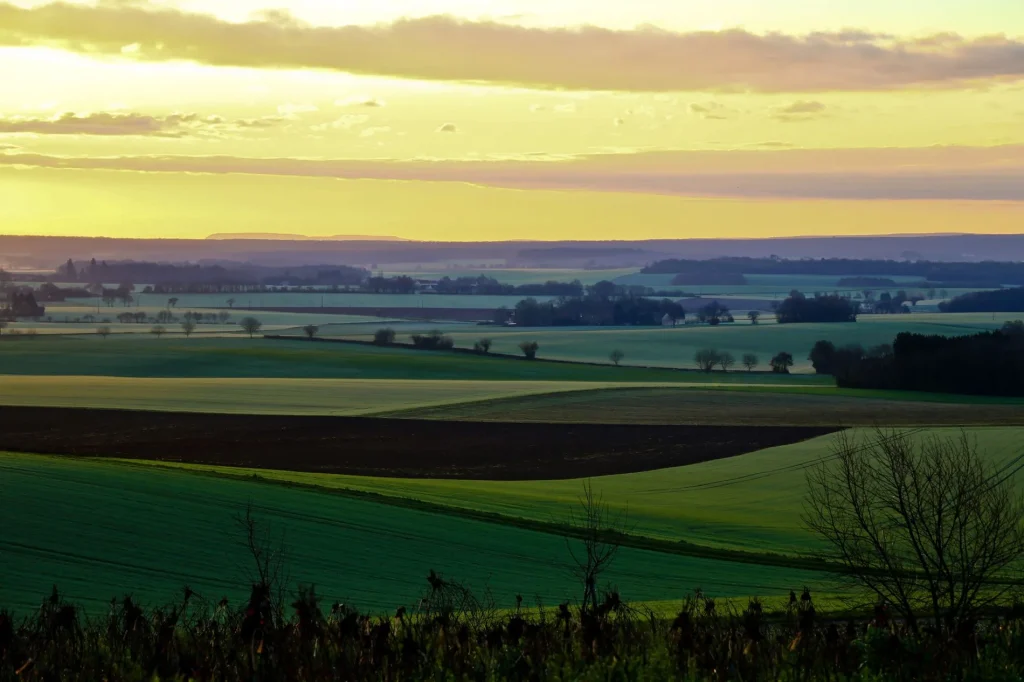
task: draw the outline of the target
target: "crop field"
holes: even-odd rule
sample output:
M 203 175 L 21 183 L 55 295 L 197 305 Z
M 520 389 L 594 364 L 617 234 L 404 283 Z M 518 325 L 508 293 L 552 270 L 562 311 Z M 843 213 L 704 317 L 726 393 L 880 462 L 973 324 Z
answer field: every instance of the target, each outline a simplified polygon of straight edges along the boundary
M 499 606 L 510 607 L 519 593 L 529 605 L 539 600 L 550 606 L 579 592 L 569 573 L 566 540 L 559 535 L 377 503 L 325 492 L 203 476 L 187 472 L 87 460 L 72 460 L 0 453 L 0 514 L 3 578 L 0 582 L 0 603 L 25 614 L 35 608 L 54 583 L 95 615 L 105 614 L 110 598 L 129 594 L 146 606 L 175 601 L 186 584 L 213 604 L 225 595 L 236 604 L 246 594 L 247 560 L 236 519 L 250 502 L 257 519 L 268 524 L 274 537 L 283 534 L 290 585 L 314 584 L 326 603 L 338 600 L 372 612 L 391 612 L 398 604 L 413 605 L 427 591 L 426 575 L 431 569 L 466 582 L 479 593 L 489 589 Z M 676 601 L 697 587 L 716 597 L 759 595 L 777 597 L 820 580 L 816 574 L 790 568 L 756 566 L 623 547 L 607 579 L 632 600 Z
M 736 455 L 794 442 L 835 431 L 837 427 L 651 426 L 594 424 L 574 425 L 513 423 L 491 424 L 347 417 L 246 415 L 125 411 L 63 408 L 7 407 L 0 411 L 0 450 L 79 456 L 113 457 L 363 475 L 504 480 L 571 478 L 665 468 Z
M 641 387 L 631 386 L 562 393 L 535 393 L 399 410 L 387 414 L 391 417 L 446 420 L 581 423 L 593 422 L 598 414 L 602 423 L 645 424 L 700 424 L 786 426 L 862 426 L 947 425 L 951 423 L 982 426 L 1024 425 L 1024 399 L 1003 399 L 876 391 L 870 392 L 822 387 L 758 387 L 754 386 L 688 387 Z
M 46 336 L 0 340 L 0 375 L 47 376 L 87 375 L 92 376 L 201 378 L 206 377 L 394 379 L 522 381 L 578 381 L 663 383 L 830 384 L 826 377 L 804 377 L 740 372 L 705 374 L 694 371 L 681 372 L 669 370 L 528 361 L 522 358 L 495 357 L 349 344 L 240 338 L 154 338 L 138 335 L 120 335 L 103 339 L 95 335 L 72 337 Z
M 116 306 L 112 307 L 76 305 L 72 303 L 47 304 L 45 322 L 18 322 L 11 327 L 25 327 L 64 329 L 76 329 L 82 332 L 92 332 L 98 324 L 109 325 L 113 329 L 148 332 L 153 323 L 123 324 L 117 322 L 117 315 L 126 312 L 134 313 L 143 312 L 154 318 L 162 311 L 167 309 L 165 305 L 133 305 L 128 307 Z M 307 324 L 336 324 L 381 322 L 381 318 L 371 315 L 345 315 L 310 312 L 295 312 L 261 311 L 255 314 L 242 309 L 230 309 L 226 307 L 221 308 L 196 310 L 204 313 L 225 311 L 230 317 L 225 325 L 202 324 L 197 328 L 199 332 L 212 328 L 223 328 L 239 331 L 238 322 L 241 318 L 251 315 L 258 317 L 264 325 L 264 330 L 303 326 Z M 177 321 L 165 324 L 169 332 L 176 332 L 184 314 L 192 308 L 180 305 L 171 310 Z
M 815 342 L 822 339 L 831 340 L 837 345 L 859 343 L 866 347 L 891 342 L 900 331 L 926 334 L 965 335 L 998 328 L 1004 321 L 1019 318 L 1021 314 L 934 314 L 862 316 L 856 323 L 821 323 L 778 325 L 771 321 L 753 325 L 742 319 L 733 324 L 715 326 L 643 327 L 573 327 L 517 328 L 451 324 L 409 323 L 400 325 L 360 324 L 327 327 L 322 332 L 325 336 L 369 340 L 377 329 L 386 325 L 394 328 L 400 341 L 408 342 L 408 335 L 437 329 L 451 336 L 458 347 L 471 348 L 478 339 L 485 337 L 493 339 L 492 351 L 500 353 L 517 353 L 521 341 L 536 341 L 540 344 L 539 357 L 605 363 L 611 352 L 617 349 L 625 352 L 624 365 L 633 365 L 692 368 L 695 351 L 709 347 L 731 352 L 738 362 L 745 353 L 755 353 L 760 361 L 759 369 L 767 369 L 769 360 L 780 351 L 790 352 L 795 358 L 794 372 L 812 372 L 807 355 Z
M 632 534 L 754 553 L 800 554 L 815 550 L 815 539 L 802 529 L 801 516 L 806 469 L 830 454 L 834 436 L 827 435 L 802 442 L 675 468 L 592 478 L 595 490 L 600 492 L 611 507 L 627 514 Z M 242 477 L 256 474 L 268 480 L 363 491 L 545 522 L 560 518 L 558 513 L 578 497 L 581 485 L 579 480 L 496 481 L 374 478 L 223 467 L 212 471 Z M 1007 472 L 1017 475 L 1024 464 L 1023 427 L 986 427 L 966 430 L 982 452 Z M 959 435 L 958 428 L 910 429 L 915 439 Z M 870 436 L 871 429 L 857 429 L 854 437 Z

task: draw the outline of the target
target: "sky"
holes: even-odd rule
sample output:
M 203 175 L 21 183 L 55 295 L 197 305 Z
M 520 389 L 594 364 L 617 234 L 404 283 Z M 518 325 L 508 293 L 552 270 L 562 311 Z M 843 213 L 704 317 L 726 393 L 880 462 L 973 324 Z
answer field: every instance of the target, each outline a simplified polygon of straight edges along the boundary
M 1018 0 L 715 0 L 503 0 L 82 0 L 0 0 L 0 93 L 0 233 L 177 238 L 232 232 L 383 235 L 427 240 L 616 239 L 960 232 L 1011 233 L 1024 231 L 1024 4 Z

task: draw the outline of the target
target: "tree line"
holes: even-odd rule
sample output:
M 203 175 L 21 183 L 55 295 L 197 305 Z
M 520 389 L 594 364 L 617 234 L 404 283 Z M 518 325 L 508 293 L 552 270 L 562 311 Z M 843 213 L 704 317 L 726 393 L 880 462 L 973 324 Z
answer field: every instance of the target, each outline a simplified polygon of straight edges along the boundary
M 946 262 L 864 259 L 784 259 L 772 256 L 767 258 L 730 257 L 704 260 L 684 259 L 668 259 L 655 262 L 642 270 L 647 274 L 677 274 L 692 277 L 721 277 L 728 275 L 809 275 L 845 277 L 859 276 L 874 277 L 881 275 L 918 277 L 927 282 L 940 283 L 947 287 L 988 286 L 998 287 L 1004 284 L 1024 285 L 1024 262 Z
M 809 355 L 816 372 L 833 375 L 839 387 L 925 391 L 930 392 L 1006 396 L 1024 396 L 1024 322 L 1018 321 L 1005 323 L 1000 330 L 956 337 L 899 333 L 891 346 L 885 344 L 866 350 L 857 344 L 838 348 L 828 341 L 818 341 Z

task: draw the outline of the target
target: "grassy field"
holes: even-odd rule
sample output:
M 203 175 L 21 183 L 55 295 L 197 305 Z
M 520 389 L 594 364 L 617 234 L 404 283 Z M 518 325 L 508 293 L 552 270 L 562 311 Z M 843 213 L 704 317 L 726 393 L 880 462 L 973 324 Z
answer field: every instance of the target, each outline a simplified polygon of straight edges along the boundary
M 560 397 L 567 392 L 621 387 L 632 384 L 593 382 L 370 379 L 214 378 L 79 376 L 28 376 L 0 375 L 0 405 L 16 406 L 65 407 L 249 414 L 340 415 L 368 415 L 389 412 L 417 411 L 485 400 L 481 405 L 494 405 L 493 399 L 522 397 L 557 392 Z M 461 418 L 463 414 L 456 410 L 449 415 L 434 418 Z M 518 412 L 512 418 L 519 420 Z
M 806 468 L 829 454 L 835 437 L 826 436 L 795 444 L 678 468 L 594 478 L 593 485 L 613 507 L 626 512 L 633 534 L 726 549 L 787 554 L 810 552 L 817 547 L 815 539 L 805 532 L 800 521 Z M 236 476 L 258 475 L 267 479 L 330 488 L 345 488 L 554 523 L 562 518 L 563 510 L 577 498 L 582 484 L 574 480 L 513 482 L 392 479 L 193 466 Z M 1015 472 L 1021 467 L 1023 427 L 989 427 L 967 429 L 985 456 Z M 957 428 L 910 429 L 915 438 L 958 435 Z M 871 434 L 871 429 L 856 430 L 861 439 Z
M 185 584 L 214 603 L 225 595 L 236 602 L 246 594 L 246 560 L 235 518 L 251 501 L 257 518 L 268 523 L 285 539 L 289 585 L 314 584 L 327 605 L 336 599 L 370 611 L 390 611 L 400 604 L 412 605 L 427 590 L 425 575 L 432 569 L 468 582 L 475 590 L 489 589 L 501 606 L 512 606 L 518 593 L 531 605 L 538 597 L 549 606 L 578 593 L 567 569 L 568 553 L 563 536 L 387 505 L 334 494 L 245 481 L 201 476 L 188 472 L 96 461 L 0 454 L 0 515 L 1 604 L 24 613 L 35 607 L 55 583 L 96 615 L 104 613 L 109 599 L 130 594 L 146 606 L 174 601 Z M 804 571 L 751 565 L 624 548 L 607 579 L 631 599 L 650 601 L 676 600 L 698 587 L 720 597 L 748 595 L 781 596 L 806 584 L 817 585 L 818 576 Z
M 861 391 L 828 387 L 761 387 L 736 385 L 715 387 L 613 387 L 569 393 L 533 393 L 398 410 L 387 414 L 392 417 L 446 420 L 582 423 L 593 423 L 597 417 L 603 423 L 641 424 L 708 424 L 802 426 L 835 425 L 850 426 L 884 424 L 888 426 L 921 425 L 1024 425 L 1024 400 L 887 391 Z
M 515 328 L 452 324 L 408 323 L 399 325 L 359 324 L 325 327 L 322 335 L 368 340 L 379 327 L 390 326 L 398 332 L 400 341 L 408 341 L 408 335 L 436 328 L 451 336 L 459 347 L 471 347 L 479 338 L 488 337 L 494 341 L 493 351 L 503 353 L 516 353 L 521 341 L 537 341 L 540 345 L 540 357 L 608 363 L 609 354 L 617 348 L 625 353 L 624 365 L 637 365 L 693 368 L 696 350 L 709 347 L 731 352 L 739 360 L 745 352 L 758 355 L 761 369 L 767 369 L 770 358 L 782 350 L 794 355 L 795 371 L 812 371 L 807 355 L 816 341 L 826 339 L 839 345 L 859 343 L 866 347 L 891 342 L 900 331 L 927 334 L 962 335 L 998 328 L 1006 320 L 1019 318 L 1020 314 L 989 315 L 983 314 L 916 314 L 862 316 L 857 323 L 780 325 L 770 322 L 753 325 L 743 319 L 732 325 L 671 327 L 601 327 Z
M 830 384 L 826 377 L 797 377 L 764 373 L 751 375 L 744 372 L 706 374 L 656 369 L 532 362 L 519 358 L 506 358 L 356 345 L 240 338 L 157 338 L 135 335 L 112 336 L 106 339 L 94 335 L 79 337 L 46 336 L 0 340 L 0 375 L 75 375 L 137 377 L 176 377 L 191 378 L 214 377 L 397 379 L 524 381 L 554 381 L 728 383 Z
M 545 283 L 549 281 L 566 282 L 579 281 L 585 285 L 590 285 L 602 280 L 617 281 L 618 278 L 630 276 L 638 272 L 636 268 L 627 268 L 592 270 L 565 268 L 524 268 L 520 269 L 498 268 L 452 268 L 440 270 L 413 269 L 387 270 L 385 276 L 406 275 L 420 279 L 433 279 L 483 276 L 493 278 L 504 284 L 520 285 Z

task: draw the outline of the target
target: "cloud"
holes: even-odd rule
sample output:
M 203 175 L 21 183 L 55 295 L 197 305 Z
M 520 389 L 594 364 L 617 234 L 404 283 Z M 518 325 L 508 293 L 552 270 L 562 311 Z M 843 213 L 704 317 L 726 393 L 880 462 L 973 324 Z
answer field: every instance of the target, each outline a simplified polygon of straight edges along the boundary
M 266 117 L 255 119 L 241 119 L 230 121 L 215 115 L 204 117 L 194 113 L 177 113 L 164 116 L 145 115 L 137 113 L 111 113 L 107 112 L 85 113 L 66 112 L 50 118 L 30 117 L 0 117 L 0 134 L 74 135 L 180 137 L 191 135 L 212 135 L 249 128 L 263 128 L 275 125 L 283 120 L 275 117 Z
M 336 100 L 334 105 L 344 107 L 355 107 L 382 108 L 386 106 L 386 102 L 382 100 L 366 95 L 354 95 Z
M 1011 201 L 1024 203 L 1024 145 L 992 148 L 948 147 L 909 149 L 807 150 L 770 150 L 610 154 L 562 160 L 470 161 L 374 161 L 262 158 L 159 156 L 125 157 L 60 157 L 26 153 L 0 154 L 0 166 L 111 170 L 146 172 L 230 173 L 327 178 L 470 183 L 508 189 L 609 192 L 697 197 L 728 197 L 762 199 L 931 200 Z
M 804 121 L 823 116 L 827 111 L 827 106 L 823 103 L 818 101 L 800 100 L 787 105 L 772 110 L 771 117 L 777 120 L 787 122 Z
M 693 114 L 708 120 L 725 120 L 730 118 L 731 111 L 723 104 L 716 102 L 709 102 L 705 103 L 691 103 L 688 110 Z
M 316 131 L 320 131 L 332 129 L 344 130 L 348 130 L 360 125 L 367 123 L 370 119 L 369 115 L 361 114 L 346 114 L 329 123 L 315 125 L 311 128 Z
M 456 125 L 452 123 L 445 123 L 438 128 L 435 132 L 442 133 L 455 133 L 459 131 Z
M 302 104 L 286 103 L 278 106 L 277 110 L 280 115 L 290 118 L 297 118 L 299 114 L 316 112 L 319 110 L 317 106 L 310 104 Z
M 393 128 L 386 126 L 377 126 L 364 129 L 360 134 L 361 137 L 368 138 L 390 133 Z
M 386 25 L 311 26 L 281 12 L 265 13 L 244 24 L 152 4 L 109 2 L 93 5 L 59 2 L 26 7 L 0 1 L 0 45 L 46 45 L 90 55 L 110 55 L 140 61 L 186 60 L 210 65 L 264 68 L 307 68 L 416 79 L 491 83 L 575 90 L 670 91 L 700 90 L 781 92 L 860 91 L 926 86 L 961 87 L 982 79 L 1024 80 L 1024 41 L 1001 36 L 967 38 L 952 33 L 913 39 L 860 31 L 820 32 L 803 35 L 755 34 L 744 30 L 673 32 L 648 26 L 632 30 L 613 30 L 589 26 L 574 28 L 539 28 L 437 16 L 399 20 Z

